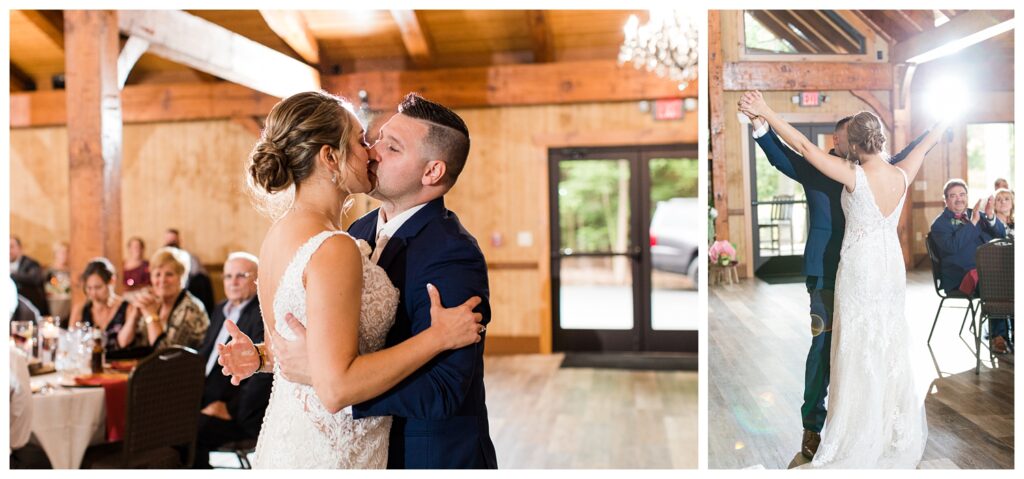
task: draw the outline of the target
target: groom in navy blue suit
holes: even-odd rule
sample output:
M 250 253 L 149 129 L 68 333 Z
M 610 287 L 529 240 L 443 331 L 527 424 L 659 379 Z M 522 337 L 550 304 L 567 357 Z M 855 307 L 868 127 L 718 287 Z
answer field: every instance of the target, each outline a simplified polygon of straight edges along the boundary
M 820 434 L 826 418 L 825 399 L 829 382 L 832 320 L 835 281 L 845 226 L 845 217 L 839 199 L 844 186 L 821 173 L 804 158 L 783 143 L 764 121 L 758 118 L 752 118 L 755 127 L 754 134 L 755 140 L 775 168 L 803 186 L 810 218 L 807 239 L 805 245 L 803 270 L 810 299 L 812 342 L 806 361 L 804 400 L 801 411 L 804 430 L 801 452 L 807 459 L 812 459 L 820 442 Z M 848 143 L 846 137 L 846 125 L 852 117 L 846 117 L 837 122 L 834 135 L 834 148 L 828 154 L 843 157 L 848 155 Z M 894 164 L 899 162 L 925 137 L 926 132 L 890 160 Z
M 486 262 L 475 238 L 463 227 L 455 214 L 445 208 L 443 195 L 453 186 L 465 164 L 469 149 L 468 129 L 462 119 L 449 109 L 410 93 L 399 106 L 398 111 L 381 129 L 381 136 L 371 151 L 370 175 L 378 187 L 370 195 L 382 201 L 382 207 L 363 216 L 349 227 L 349 233 L 374 247 L 373 256 L 401 292 L 395 322 L 387 335 L 386 346 L 391 347 L 430 327 L 431 319 L 426 283 L 433 284 L 447 304 L 460 304 L 475 295 L 483 300 L 477 310 L 483 315 L 482 325 L 488 325 L 491 316 Z M 354 418 L 392 415 L 388 468 L 497 468 L 496 454 L 489 432 L 483 377 L 485 333 L 479 343 L 440 354 L 383 395 L 352 407 Z

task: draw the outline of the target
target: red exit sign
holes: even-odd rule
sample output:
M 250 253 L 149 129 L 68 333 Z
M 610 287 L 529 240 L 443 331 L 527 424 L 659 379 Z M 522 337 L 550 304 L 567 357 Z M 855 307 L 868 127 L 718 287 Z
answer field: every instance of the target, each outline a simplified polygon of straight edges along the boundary
M 800 92 L 800 106 L 811 107 L 816 107 L 821 105 L 821 92 Z
M 683 99 L 664 99 L 660 100 L 656 100 L 655 105 L 654 114 L 655 120 L 675 120 L 682 119 L 684 114 L 684 104 Z

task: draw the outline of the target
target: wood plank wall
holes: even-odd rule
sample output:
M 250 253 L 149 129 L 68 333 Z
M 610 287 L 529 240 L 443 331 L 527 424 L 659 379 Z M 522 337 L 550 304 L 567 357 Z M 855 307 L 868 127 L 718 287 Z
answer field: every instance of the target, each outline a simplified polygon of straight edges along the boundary
M 455 188 L 447 195 L 447 204 L 477 238 L 489 262 L 494 320 L 489 331 L 489 352 L 550 352 L 550 296 L 547 170 L 548 147 L 676 143 L 696 143 L 697 117 L 694 112 L 681 121 L 659 122 L 639 110 L 637 102 L 579 104 L 467 109 L 458 110 L 470 128 L 472 140 L 471 156 Z M 148 254 L 162 241 L 163 231 L 170 226 L 181 230 L 183 245 L 216 270 L 228 253 L 237 249 L 256 252 L 270 222 L 253 209 L 244 189 L 242 167 L 256 137 L 240 123 L 225 120 L 135 124 L 125 125 L 123 172 L 124 238 L 138 235 L 146 241 Z M 11 231 L 21 237 L 27 253 L 47 264 L 52 260 L 51 244 L 68 236 L 67 160 L 66 130 L 62 127 L 11 130 Z M 531 246 L 519 246 L 516 238 L 522 231 L 533 237 Z M 352 213 L 366 211 L 374 202 L 361 200 Z

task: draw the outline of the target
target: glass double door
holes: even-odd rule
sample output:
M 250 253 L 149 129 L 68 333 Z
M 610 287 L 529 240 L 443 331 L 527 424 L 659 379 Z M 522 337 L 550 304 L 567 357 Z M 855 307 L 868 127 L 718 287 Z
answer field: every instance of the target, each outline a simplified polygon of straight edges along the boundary
M 566 149 L 550 150 L 550 166 L 553 346 L 555 351 L 639 351 L 696 352 L 699 319 L 697 277 L 705 262 L 698 254 L 698 244 L 707 241 L 706 208 L 699 204 L 697 193 L 697 154 L 694 146 L 673 145 L 661 147 Z
M 804 189 L 799 183 L 785 175 L 773 166 L 756 142 L 751 141 L 750 157 L 752 174 L 751 186 L 751 199 L 753 250 L 753 264 L 756 276 L 769 280 L 781 280 L 803 281 L 802 273 L 803 253 L 809 225 L 809 219 Z M 816 142 L 819 147 L 827 151 L 833 147 L 834 124 L 793 124 L 802 134 Z

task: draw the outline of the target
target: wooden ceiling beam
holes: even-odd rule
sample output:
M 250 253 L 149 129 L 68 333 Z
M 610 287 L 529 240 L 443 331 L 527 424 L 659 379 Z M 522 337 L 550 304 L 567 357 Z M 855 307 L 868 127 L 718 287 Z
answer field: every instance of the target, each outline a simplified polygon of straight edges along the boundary
M 29 91 L 36 90 L 37 88 L 35 80 L 23 70 L 12 62 L 10 64 L 10 76 L 11 86 L 13 91 Z
M 359 90 L 368 90 L 371 108 L 392 111 L 406 93 L 416 92 L 452 108 L 647 100 L 663 98 L 696 97 L 698 82 L 692 80 L 682 93 L 675 82 L 628 66 L 619 67 L 615 60 L 589 61 L 411 71 L 367 72 L 323 77 L 324 88 L 355 99 Z M 278 102 L 278 98 L 229 82 L 218 83 L 156 84 L 127 85 L 121 92 L 124 123 L 263 117 Z M 62 90 L 11 94 L 11 128 L 63 125 L 66 121 L 65 95 Z
M 878 26 L 880 31 L 886 32 L 891 38 L 898 42 L 914 34 L 906 29 L 908 28 L 901 22 L 888 15 L 886 11 L 878 10 L 863 10 L 862 13 L 871 20 L 874 24 Z
M 679 91 L 678 83 L 645 71 L 637 70 L 630 65 L 618 66 L 615 60 L 588 61 L 443 69 L 424 71 L 390 71 L 357 73 L 324 77 L 324 89 L 355 99 L 359 90 L 367 90 L 371 108 L 391 111 L 408 92 L 417 92 L 425 97 L 452 108 L 624 101 L 665 98 L 696 97 L 698 82 L 692 80 L 684 91 Z
M 313 34 L 301 12 L 294 10 L 260 10 L 260 13 L 270 29 L 276 34 L 309 65 L 315 66 L 320 64 L 320 51 L 317 39 Z
M 934 13 L 930 10 L 898 10 L 901 16 L 907 21 L 913 24 L 920 31 L 926 31 L 935 28 L 935 20 Z
M 723 82 L 725 91 L 767 90 L 790 91 L 811 90 L 891 90 L 893 82 L 891 67 L 888 63 L 808 62 L 730 62 L 724 64 Z
M 534 53 L 534 62 L 539 63 L 546 63 L 555 61 L 555 54 L 553 36 L 550 25 L 543 10 L 527 10 L 525 13 L 527 20 L 533 53 Z
M 895 42 L 895 38 L 872 18 L 866 13 L 869 11 L 859 10 L 852 10 L 852 13 L 856 16 L 876 33 L 884 39 L 890 46 Z
M 959 15 L 939 27 L 920 33 L 897 44 L 893 56 L 893 63 L 911 62 L 920 64 L 955 53 L 963 49 L 981 42 L 1012 28 L 1012 21 L 1014 14 L 1013 10 L 990 11 L 977 10 Z
M 787 10 L 779 12 L 782 16 L 796 26 L 808 37 L 828 53 L 837 54 L 842 53 L 838 47 L 828 38 L 827 32 L 821 32 L 805 19 L 796 14 L 796 12 L 791 10 Z
M 415 10 L 391 10 L 392 17 L 398 26 L 406 50 L 414 65 L 419 68 L 427 68 L 431 66 L 433 62 L 433 50 L 425 28 L 418 16 Z
M 119 22 L 122 32 L 132 36 L 137 36 L 150 43 L 149 51 L 164 58 L 250 88 L 281 98 L 298 92 L 320 89 L 319 72 L 304 63 L 201 18 L 182 11 L 148 11 L 126 10 L 119 12 Z
M 21 13 L 57 46 L 63 50 L 64 48 L 64 25 L 63 12 L 60 10 L 22 10 Z

